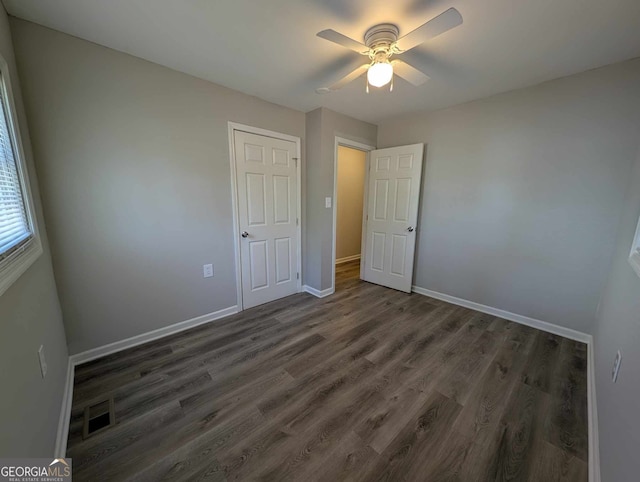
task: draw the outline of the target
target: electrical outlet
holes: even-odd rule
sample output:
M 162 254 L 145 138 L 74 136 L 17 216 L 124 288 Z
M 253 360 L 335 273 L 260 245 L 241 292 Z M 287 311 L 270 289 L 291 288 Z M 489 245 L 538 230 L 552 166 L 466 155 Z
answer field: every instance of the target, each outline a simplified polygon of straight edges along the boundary
M 45 378 L 48 369 L 45 356 L 44 347 L 45 346 L 41 345 L 38 351 L 38 355 L 42 378 Z
M 619 371 L 621 363 L 622 356 L 621 351 L 618 350 L 614 361 L 614 364 L 612 372 L 612 379 L 615 384 L 617 381 Z
M 213 264 L 206 264 L 204 265 L 203 266 L 203 274 L 204 278 L 210 278 L 214 276 Z
M 331 208 L 332 204 L 332 198 L 330 197 L 326 197 L 325 200 L 325 208 Z

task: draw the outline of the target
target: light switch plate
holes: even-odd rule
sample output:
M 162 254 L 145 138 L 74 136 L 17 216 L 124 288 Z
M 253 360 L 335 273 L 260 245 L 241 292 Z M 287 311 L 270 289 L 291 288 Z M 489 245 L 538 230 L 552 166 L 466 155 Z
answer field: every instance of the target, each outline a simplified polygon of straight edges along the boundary
M 325 207 L 327 208 L 331 208 L 332 204 L 332 198 L 330 197 L 326 197 L 325 200 Z
M 204 278 L 210 278 L 214 276 L 213 265 L 211 264 L 207 264 L 203 265 L 203 274 Z

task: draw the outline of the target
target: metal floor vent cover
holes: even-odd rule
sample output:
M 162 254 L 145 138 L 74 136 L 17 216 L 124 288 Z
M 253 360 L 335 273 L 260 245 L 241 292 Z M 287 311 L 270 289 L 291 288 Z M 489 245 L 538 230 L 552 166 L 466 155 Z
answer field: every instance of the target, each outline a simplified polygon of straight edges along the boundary
M 115 424 L 115 413 L 113 396 L 111 398 L 97 402 L 85 407 L 84 412 L 83 435 L 83 440 L 110 427 Z

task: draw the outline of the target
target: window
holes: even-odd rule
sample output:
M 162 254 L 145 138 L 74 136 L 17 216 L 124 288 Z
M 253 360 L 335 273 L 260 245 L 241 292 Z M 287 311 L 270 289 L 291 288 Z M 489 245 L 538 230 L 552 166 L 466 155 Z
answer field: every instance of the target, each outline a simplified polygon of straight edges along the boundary
M 8 71 L 6 63 L 0 58 L 0 295 L 32 264 L 42 252 L 34 218 L 26 168 L 17 125 Z
M 629 263 L 638 275 L 640 277 L 640 219 L 637 227 L 636 232 L 629 259 Z

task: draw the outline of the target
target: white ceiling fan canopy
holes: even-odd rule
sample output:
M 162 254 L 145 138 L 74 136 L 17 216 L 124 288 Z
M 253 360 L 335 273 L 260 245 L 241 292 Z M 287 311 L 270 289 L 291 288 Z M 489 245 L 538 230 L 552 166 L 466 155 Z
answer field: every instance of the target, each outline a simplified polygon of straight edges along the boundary
M 364 37 L 365 45 L 371 50 L 375 50 L 378 48 L 390 48 L 397 41 L 399 33 L 398 27 L 392 24 L 380 24 L 370 28 L 366 33 Z

